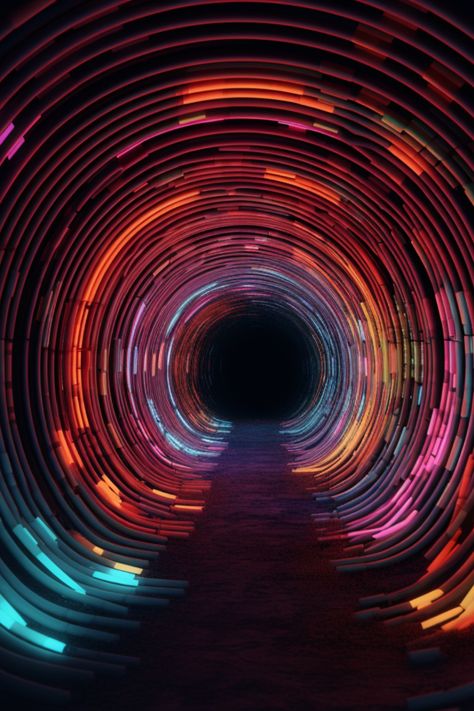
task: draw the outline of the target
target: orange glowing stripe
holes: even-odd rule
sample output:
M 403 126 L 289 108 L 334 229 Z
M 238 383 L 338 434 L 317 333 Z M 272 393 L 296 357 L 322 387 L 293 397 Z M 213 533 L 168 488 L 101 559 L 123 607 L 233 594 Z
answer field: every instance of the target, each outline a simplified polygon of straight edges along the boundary
M 68 442 L 65 432 L 61 430 L 57 430 L 56 433 L 60 443 L 60 449 L 62 458 L 67 467 L 76 463 L 81 466 L 83 466 L 82 460 L 77 449 L 72 441 Z
M 458 530 L 452 540 L 448 542 L 444 548 L 440 552 L 433 560 L 427 568 L 427 572 L 430 573 L 439 568 L 459 546 L 456 541 L 462 531 Z
M 204 91 L 188 97 L 186 95 L 183 99 L 183 104 L 187 104 L 185 105 L 201 102 L 205 102 L 214 100 L 225 97 L 230 98 L 235 98 L 231 96 L 230 97 L 228 92 L 217 90 L 211 90 L 207 91 Z
M 383 333 L 383 328 L 379 321 L 374 321 L 373 314 L 374 316 L 377 312 L 372 301 L 368 306 L 366 302 L 361 302 L 361 308 L 364 314 L 366 321 L 369 334 L 370 341 L 372 344 L 377 343 L 377 333 Z
M 199 114 L 193 116 L 184 118 L 179 120 L 178 123 L 181 125 L 206 118 L 206 114 Z
M 72 534 L 74 538 L 91 551 L 99 555 L 104 555 L 104 549 L 100 547 L 95 545 L 78 532 L 73 531 Z
M 268 177 L 275 176 L 285 178 L 290 182 L 290 180 L 292 181 L 296 178 L 296 174 L 291 172 L 278 169 L 274 168 L 266 168 L 264 177 Z
M 315 99 L 311 99 L 307 97 L 303 97 L 299 103 L 306 106 L 325 112 L 329 113 L 333 113 L 335 108 L 333 105 L 323 101 Z
M 470 455 L 467 461 L 462 477 L 459 489 L 455 511 L 455 515 L 457 515 L 464 505 L 472 489 L 474 481 L 474 455 Z
M 194 190 L 179 195 L 166 200 L 147 212 L 131 224 L 108 249 L 94 271 L 84 293 L 84 300 L 88 303 L 92 302 L 95 296 L 102 278 L 110 266 L 113 260 L 121 249 L 142 229 L 159 217 L 174 209 L 197 199 L 199 195 L 200 190 Z
M 85 322 L 83 318 L 84 314 L 84 307 L 81 307 L 75 323 L 73 335 L 73 345 L 71 351 L 71 380 L 73 385 L 77 384 L 79 379 L 80 363 L 81 354 L 80 349 L 80 344 L 82 344 L 84 334 Z
M 78 352 L 77 347 L 73 347 L 71 351 L 71 381 L 73 386 L 77 384 L 77 377 L 76 377 L 78 361 Z
M 424 171 L 420 164 L 412 157 L 411 157 L 406 153 L 395 145 L 389 146 L 389 151 L 408 167 L 418 175 L 421 175 Z
M 293 248 L 293 253 L 297 259 L 313 269 L 316 269 L 316 264 L 313 258 L 309 255 L 303 251 L 297 248 Z M 307 231 L 312 234 L 310 230 Z
M 160 496 L 167 499 L 175 500 L 178 496 L 156 489 L 152 489 L 152 491 L 155 495 Z
M 334 134 L 338 134 L 338 129 L 328 125 L 319 123 L 317 122 L 313 122 L 313 127 L 321 129 Z
M 103 496 L 106 499 L 114 505 L 118 507 L 122 507 L 122 500 L 118 494 L 118 490 L 106 476 L 104 475 L 102 479 L 98 482 L 97 482 L 96 486 L 99 491 Z
M 291 173 L 274 169 L 265 169 L 264 178 L 275 181 L 297 186 L 315 194 L 335 204 L 340 202 L 340 196 L 332 189 Z
M 325 186 L 320 185 L 308 180 L 303 178 L 297 178 L 295 182 L 299 186 L 324 198 L 335 204 L 339 203 L 341 198 L 336 192 L 329 188 Z
M 107 396 L 108 392 L 107 379 L 107 375 L 104 371 L 100 373 L 99 382 L 99 394 L 103 396 Z
M 474 586 L 473 586 L 465 597 L 461 602 L 461 606 L 466 610 L 474 606 Z
M 447 624 L 443 625 L 443 630 L 451 630 L 453 629 L 462 630 L 466 629 L 472 625 L 474 625 L 474 586 L 472 586 L 461 602 L 460 605 L 462 612 L 458 617 Z
M 293 103 L 330 113 L 334 112 L 334 107 L 326 102 L 306 96 L 300 96 L 294 97 L 287 93 L 280 93 L 266 89 L 266 91 L 251 91 L 253 90 L 243 91 L 238 90 L 230 91 L 216 91 L 199 94 L 183 102 L 187 104 L 192 103 L 216 100 L 221 98 L 232 99 L 250 99 L 271 100 L 280 102 L 284 101 Z
M 297 258 L 307 266 L 314 270 L 317 268 L 315 262 L 310 256 L 299 250 L 293 250 L 294 253 Z
M 159 353 L 158 358 L 158 369 L 162 371 L 163 365 L 164 345 L 165 345 L 163 341 L 160 345 Z
M 257 82 L 250 80 L 240 80 L 231 80 L 196 83 L 191 85 L 185 89 L 183 93 L 185 104 L 187 99 L 191 95 L 209 91 L 210 92 L 224 90 L 243 89 L 267 91 L 270 86 L 274 91 L 299 95 L 303 95 L 304 91 L 302 87 L 295 84 L 274 82 L 270 80 L 265 82 Z
M 77 376 L 76 384 L 78 388 L 78 391 L 81 392 L 82 390 L 82 385 L 83 381 L 82 374 L 82 366 L 78 365 L 76 374 Z M 79 354 L 79 360 L 81 356 Z
M 127 572 L 139 575 L 142 574 L 143 570 L 142 568 L 117 562 L 112 566 L 116 569 L 120 570 L 124 572 Z
M 82 345 L 84 338 L 84 334 L 86 326 L 87 318 L 87 310 L 85 304 L 81 304 L 79 315 L 79 322 L 77 346 L 79 347 Z
M 325 239 L 319 234 L 314 231 L 315 230 L 310 229 L 301 223 L 295 220 L 294 224 L 301 230 L 305 232 L 311 236 L 311 237 L 320 241 L 325 242 Z
M 109 422 L 108 421 L 107 426 L 117 446 L 118 447 L 122 447 L 122 443 L 114 426 L 113 423 Z
M 102 479 L 117 495 L 120 493 L 120 489 L 117 486 L 108 476 L 104 474 L 102 478 Z
M 85 412 L 85 404 L 83 398 L 82 393 L 73 396 L 73 405 L 79 429 L 85 429 L 89 427 L 89 422 L 87 416 Z
M 198 506 L 179 504 L 175 504 L 172 508 L 176 510 L 191 511 L 202 511 L 203 507 L 202 506 Z
M 411 607 L 415 609 L 422 609 L 428 606 L 438 599 L 443 596 L 444 592 L 440 589 L 437 589 L 426 594 L 409 601 L 411 606 Z
M 73 407 L 79 429 L 85 429 L 89 427 L 89 421 L 86 412 L 85 403 L 82 391 L 82 369 L 80 363 L 82 355 L 81 352 L 81 346 L 83 341 L 87 318 L 86 305 L 82 303 L 79 308 L 73 331 L 73 347 L 71 353 L 71 381 L 73 386 L 77 386 L 78 391 L 73 397 Z
M 285 84 L 269 81 L 264 83 L 241 80 L 227 82 L 219 81 L 193 85 L 185 89 L 182 95 L 184 104 L 215 100 L 220 98 L 241 99 L 254 98 L 281 101 L 288 101 L 330 113 L 334 112 L 334 106 L 328 102 L 306 95 L 302 87 L 292 84 Z
M 423 629 L 430 629 L 430 628 L 448 621 L 456 617 L 463 612 L 463 607 L 458 606 L 425 621 L 420 624 Z
M 442 629 L 446 631 L 454 629 L 459 630 L 463 630 L 469 627 L 474 625 L 474 607 L 473 609 L 460 615 L 458 618 L 442 626 Z
M 464 611 L 457 619 L 443 626 L 443 630 L 454 629 L 465 629 L 474 624 L 474 585 L 461 602 L 461 606 Z

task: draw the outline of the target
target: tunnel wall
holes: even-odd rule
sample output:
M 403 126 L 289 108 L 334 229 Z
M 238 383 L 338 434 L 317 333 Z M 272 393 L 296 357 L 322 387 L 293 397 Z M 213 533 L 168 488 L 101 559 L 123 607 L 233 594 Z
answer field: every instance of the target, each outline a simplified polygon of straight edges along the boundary
M 347 555 L 337 563 L 342 571 L 381 568 L 422 554 L 427 568 L 414 585 L 363 601 L 366 617 L 402 616 L 425 630 L 461 631 L 474 622 L 473 553 L 473 371 L 472 212 L 473 190 L 469 93 L 471 73 L 467 22 L 447 4 L 430 2 L 156 3 L 66 2 L 41 1 L 7 5 L 2 32 L 0 157 L 1 183 L 1 463 L 2 467 L 0 640 L 6 665 L 1 679 L 8 688 L 58 702 L 95 673 L 113 673 L 135 661 L 100 648 L 134 625 L 130 614 L 136 606 L 162 605 L 183 591 L 186 583 L 147 577 L 147 567 L 170 538 L 188 536 L 203 505 L 212 472 L 232 424 L 209 410 L 198 392 L 195 365 L 206 332 L 222 313 L 233 314 L 250 301 L 299 318 L 322 367 L 316 389 L 280 430 L 296 474 L 313 475 L 321 536 L 345 541 Z

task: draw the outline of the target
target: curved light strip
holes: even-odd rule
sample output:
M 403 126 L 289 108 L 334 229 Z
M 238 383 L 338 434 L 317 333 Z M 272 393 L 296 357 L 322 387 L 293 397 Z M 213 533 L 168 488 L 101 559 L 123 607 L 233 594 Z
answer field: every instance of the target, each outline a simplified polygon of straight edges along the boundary
M 361 616 L 416 622 L 420 630 L 462 631 L 474 623 L 473 290 L 472 206 L 474 191 L 470 142 L 468 27 L 431 2 L 259 2 L 255 3 L 177 2 L 153 7 L 102 0 L 96 3 L 27 3 L 8 17 L 2 37 L 0 154 L 1 188 L 1 463 L 2 467 L 0 641 L 5 659 L 4 684 L 46 701 L 65 701 L 74 685 L 135 662 L 97 648 L 136 624 L 127 613 L 137 605 L 162 605 L 183 590 L 185 582 L 150 578 L 146 569 L 170 537 L 187 537 L 205 501 L 206 476 L 216 464 L 231 425 L 210 412 L 200 397 L 198 364 L 214 324 L 252 304 L 278 310 L 301 324 L 322 368 L 317 384 L 297 413 L 280 427 L 295 473 L 312 474 L 319 508 L 314 517 L 323 538 L 343 540 L 346 554 L 336 565 L 344 571 L 384 567 L 422 553 L 426 558 L 426 573 L 410 587 L 365 599 Z M 442 702 L 452 704 L 471 694 L 468 687 L 447 693 Z M 412 701 L 413 708 L 428 708 L 441 702 L 436 697 Z

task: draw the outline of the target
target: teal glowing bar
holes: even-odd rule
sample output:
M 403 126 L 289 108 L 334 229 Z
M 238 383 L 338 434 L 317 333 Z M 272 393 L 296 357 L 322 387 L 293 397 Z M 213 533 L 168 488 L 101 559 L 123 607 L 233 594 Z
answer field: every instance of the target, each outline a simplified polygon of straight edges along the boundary
M 26 528 L 23 525 L 19 524 L 13 529 L 19 539 L 32 554 L 35 555 L 37 554 L 38 544 L 36 540 Z
M 79 585 L 45 554 L 41 550 L 36 540 L 26 528 L 19 523 L 14 530 L 19 539 L 22 541 L 25 546 L 37 559 L 40 562 L 57 578 L 73 590 L 81 594 L 85 594 L 87 592 Z
M 32 643 L 55 652 L 62 653 L 66 647 L 65 643 L 37 631 L 28 627 L 24 627 L 20 633 L 22 637 L 23 637 Z
M 0 624 L 7 629 L 11 629 L 15 623 L 21 625 L 26 626 L 26 622 L 12 605 L 2 596 L 0 596 Z
M 57 565 L 47 556 L 42 552 L 37 555 L 37 559 L 55 576 L 69 587 L 78 593 L 85 594 L 86 591 L 79 585 Z
M 115 583 L 137 587 L 139 583 L 134 574 L 119 570 L 111 569 L 110 572 L 100 571 L 94 571 L 93 576 L 95 578 L 103 580 L 110 583 Z
M 38 524 L 43 530 L 52 540 L 56 541 L 57 537 L 49 527 L 45 524 L 43 520 L 38 517 L 35 519 Z
M 0 596 L 0 624 L 8 630 L 10 630 L 22 638 L 32 643 L 55 652 L 62 653 L 66 645 L 61 641 L 43 634 L 27 626 L 26 622 L 13 606 L 2 596 Z

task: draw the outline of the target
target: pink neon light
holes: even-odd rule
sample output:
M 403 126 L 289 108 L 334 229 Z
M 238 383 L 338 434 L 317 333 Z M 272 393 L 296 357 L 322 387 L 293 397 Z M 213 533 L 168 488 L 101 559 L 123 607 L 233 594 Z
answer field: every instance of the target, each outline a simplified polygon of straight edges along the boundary
M 9 161 L 15 154 L 18 150 L 25 142 L 24 136 L 20 136 L 17 140 L 12 146 L 8 152 L 7 153 L 7 157 Z
M 11 123 L 0 133 L 0 145 L 4 144 L 3 143 L 13 130 L 14 129 L 14 125 L 15 124 Z

